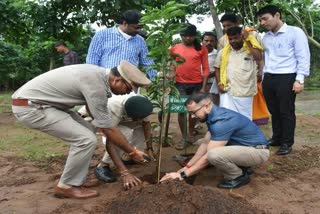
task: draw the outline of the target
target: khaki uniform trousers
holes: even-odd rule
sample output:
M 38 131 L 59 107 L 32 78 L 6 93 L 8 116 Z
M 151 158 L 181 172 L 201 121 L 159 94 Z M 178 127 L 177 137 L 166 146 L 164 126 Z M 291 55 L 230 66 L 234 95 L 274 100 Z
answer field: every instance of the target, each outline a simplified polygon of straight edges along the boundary
M 52 107 L 41 108 L 43 107 L 19 106 L 12 106 L 13 113 L 17 119 L 27 127 L 38 130 L 63 140 L 70 146 L 68 157 L 60 181 L 64 184 L 79 186 L 85 182 L 89 167 L 90 161 L 96 147 L 97 140 L 94 127 L 89 123 L 83 120 L 77 113 L 70 111 L 66 112 Z
M 145 147 L 145 142 L 144 131 L 142 125 L 142 121 L 131 121 L 129 122 L 121 122 L 118 127 L 127 140 L 130 145 L 137 148 L 138 150 L 143 151 Z M 122 160 L 126 161 L 131 159 L 128 154 L 124 152 L 124 151 L 117 147 L 116 149 L 118 153 Z M 113 166 L 113 162 L 111 158 L 107 152 L 106 151 L 103 157 L 102 162 L 110 164 Z M 104 141 L 103 139 L 103 142 L 108 143 L 106 137 Z
M 258 165 L 268 160 L 270 154 L 269 149 L 257 149 L 253 147 L 241 146 L 223 146 L 225 147 L 220 147 L 212 149 L 208 153 L 208 159 L 209 163 L 216 167 L 222 172 L 225 179 L 235 179 L 243 174 L 242 169 L 238 167 L 249 167 Z

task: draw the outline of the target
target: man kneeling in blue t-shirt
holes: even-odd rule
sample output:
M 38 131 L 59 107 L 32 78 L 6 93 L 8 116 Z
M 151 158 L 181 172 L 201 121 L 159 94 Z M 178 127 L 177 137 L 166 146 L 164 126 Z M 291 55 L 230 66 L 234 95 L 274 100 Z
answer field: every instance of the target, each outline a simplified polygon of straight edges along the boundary
M 205 137 L 203 142 L 199 147 L 196 153 L 190 161 L 181 169 L 176 172 L 168 173 L 161 179 L 161 182 L 167 180 L 178 179 L 182 180 L 197 173 L 210 164 L 216 167 L 223 173 L 224 181 L 217 186 L 220 188 L 228 188 L 226 189 L 236 188 L 249 183 L 251 172 L 250 167 L 258 165 L 266 161 L 269 156 L 269 151 L 266 138 L 258 127 L 254 123 L 244 116 L 234 111 L 219 107 L 214 105 L 207 93 L 198 92 L 192 95 L 186 100 L 185 104 L 189 112 L 192 116 L 197 118 L 202 122 L 206 122 L 208 127 L 208 132 Z

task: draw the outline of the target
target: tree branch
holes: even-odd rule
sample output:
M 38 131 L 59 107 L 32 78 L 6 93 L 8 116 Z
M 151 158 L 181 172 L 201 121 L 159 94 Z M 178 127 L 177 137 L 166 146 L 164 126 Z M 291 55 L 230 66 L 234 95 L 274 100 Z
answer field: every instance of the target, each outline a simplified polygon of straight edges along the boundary
M 310 21 L 311 31 L 311 36 L 313 39 L 314 35 L 314 30 L 313 21 L 309 10 L 306 12 L 308 12 L 308 16 Z
M 298 17 L 295 13 L 288 9 L 287 10 L 299 24 L 302 28 L 303 30 L 306 34 L 307 35 L 309 35 L 307 29 L 306 29 L 304 24 L 301 20 L 300 17 Z
M 223 33 L 220 23 L 216 10 L 215 6 L 213 2 L 213 0 L 208 0 L 208 3 L 212 17 L 215 27 L 217 35 L 217 37 L 218 39 L 223 36 Z

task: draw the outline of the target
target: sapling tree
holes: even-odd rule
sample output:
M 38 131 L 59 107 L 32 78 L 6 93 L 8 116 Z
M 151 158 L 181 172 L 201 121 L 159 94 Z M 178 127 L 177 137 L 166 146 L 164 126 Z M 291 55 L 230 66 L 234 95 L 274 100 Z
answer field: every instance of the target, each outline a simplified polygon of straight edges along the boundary
M 157 152 L 158 156 L 157 173 L 157 181 L 159 182 L 160 178 L 161 158 L 162 148 L 165 138 L 165 128 L 166 130 L 165 118 L 169 111 L 169 107 L 166 102 L 166 98 L 169 96 L 179 96 L 179 92 L 174 86 L 173 78 L 174 74 L 170 68 L 184 62 L 184 59 L 178 55 L 173 55 L 169 53 L 169 49 L 172 44 L 173 36 L 179 33 L 184 24 L 181 23 L 186 13 L 184 9 L 188 6 L 184 4 L 179 4 L 173 1 L 172 0 L 159 8 L 153 8 L 147 7 L 146 11 L 141 20 L 141 22 L 144 26 L 144 30 L 148 31 L 148 37 L 146 41 L 149 48 L 149 57 L 153 59 L 155 62 L 151 69 L 156 69 L 159 73 L 147 91 L 149 97 L 153 102 L 155 107 L 159 109 L 162 114 L 160 114 L 161 118 L 159 138 L 159 147 Z

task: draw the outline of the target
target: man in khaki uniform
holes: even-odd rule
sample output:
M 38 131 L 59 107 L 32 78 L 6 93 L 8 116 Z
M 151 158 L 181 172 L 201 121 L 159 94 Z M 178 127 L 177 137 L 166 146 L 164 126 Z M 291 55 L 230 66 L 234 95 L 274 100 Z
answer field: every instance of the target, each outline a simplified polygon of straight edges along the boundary
M 112 116 L 112 123 L 115 128 L 117 126 L 122 133 L 127 139 L 129 144 L 141 151 L 146 150 L 146 152 L 152 160 L 155 160 L 153 150 L 151 139 L 151 130 L 150 115 L 152 112 L 153 108 L 152 104 L 149 99 L 141 95 L 137 95 L 133 92 L 129 93 L 131 94 L 112 96 L 108 101 L 108 109 Z M 111 169 L 114 165 L 113 161 L 108 152 L 105 152 L 104 157 L 98 165 L 94 170 L 94 173 L 98 179 L 107 182 L 114 182 L 116 178 Z M 120 157 L 125 163 L 130 164 L 132 161 L 131 157 L 127 153 L 120 149 L 116 149 Z M 85 107 L 84 107 L 80 109 L 79 108 L 78 113 L 87 120 L 90 120 L 86 111 Z M 106 136 L 103 136 L 102 141 L 105 145 L 107 142 Z
M 126 189 L 133 186 L 138 185 L 141 181 L 127 170 L 115 150 L 115 146 L 119 147 L 131 155 L 132 159 L 138 162 L 142 162 L 146 154 L 133 148 L 117 128 L 112 126 L 112 119 L 107 106 L 108 100 L 111 96 L 111 92 L 115 94 L 125 94 L 131 92 L 133 87 L 148 86 L 151 82 L 141 71 L 127 61 L 121 61 L 119 66 L 112 68 L 111 71 L 92 65 L 80 64 L 82 65 L 72 65 L 63 67 L 49 71 L 35 78 L 28 82 L 16 91 L 12 96 L 12 109 L 14 114 L 18 120 L 28 127 L 44 132 L 61 139 L 67 142 L 70 146 L 69 154 L 65 166 L 63 173 L 57 186 L 54 191 L 56 197 L 62 197 L 85 198 L 97 196 L 99 192 L 85 188 L 98 184 L 95 182 L 86 180 L 90 161 L 94 152 L 97 141 L 95 133 L 96 128 L 100 128 L 103 133 L 108 137 L 109 141 L 106 147 L 110 155 L 118 169 Z M 93 118 L 92 125 L 84 120 L 76 113 L 70 110 L 77 105 L 86 105 L 88 110 Z
M 215 62 L 216 76 L 220 93 L 220 107 L 224 107 L 240 113 L 252 120 L 252 115 L 253 97 L 257 91 L 257 86 L 256 88 L 258 68 L 257 64 L 262 58 L 262 54 L 261 47 L 252 36 L 247 33 L 245 38 L 241 27 L 232 27 L 227 30 L 227 34 L 229 39 L 229 44 L 221 50 L 219 52 Z

